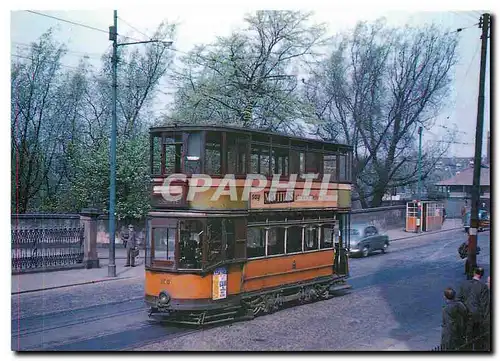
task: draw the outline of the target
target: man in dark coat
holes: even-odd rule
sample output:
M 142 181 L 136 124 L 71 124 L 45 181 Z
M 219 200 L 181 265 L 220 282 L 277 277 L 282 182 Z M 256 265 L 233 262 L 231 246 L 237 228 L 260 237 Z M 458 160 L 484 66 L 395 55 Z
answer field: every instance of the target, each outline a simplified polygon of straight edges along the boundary
M 490 298 L 488 286 L 480 280 L 484 274 L 484 269 L 479 267 L 474 270 L 474 277 L 470 280 L 466 280 L 461 286 L 458 299 L 464 303 L 467 308 L 468 313 L 467 332 L 467 343 L 475 350 L 483 350 L 485 347 L 485 334 L 489 329 L 489 306 Z
M 133 253 L 135 249 L 136 245 L 136 233 L 135 233 L 133 225 L 129 225 L 129 233 L 126 244 L 127 254 L 127 260 L 125 266 L 126 267 L 135 267 L 135 257 Z
M 467 310 L 464 304 L 455 298 L 456 292 L 451 288 L 446 288 L 444 294 L 446 304 L 443 308 L 442 317 L 442 324 L 441 347 L 445 350 L 456 350 L 465 344 L 466 340 Z

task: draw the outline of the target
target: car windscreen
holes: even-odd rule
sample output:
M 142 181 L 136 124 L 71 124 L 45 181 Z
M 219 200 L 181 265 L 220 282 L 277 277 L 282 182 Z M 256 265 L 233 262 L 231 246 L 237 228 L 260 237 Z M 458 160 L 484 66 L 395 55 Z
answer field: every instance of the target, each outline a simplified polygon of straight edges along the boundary
M 351 229 L 349 230 L 350 238 L 351 240 L 355 240 L 360 238 L 361 237 L 361 233 L 359 229 Z

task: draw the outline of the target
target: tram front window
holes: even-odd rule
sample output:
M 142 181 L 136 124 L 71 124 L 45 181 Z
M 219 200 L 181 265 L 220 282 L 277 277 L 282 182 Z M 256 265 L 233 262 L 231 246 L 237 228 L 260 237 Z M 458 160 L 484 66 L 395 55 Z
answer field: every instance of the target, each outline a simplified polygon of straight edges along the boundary
M 179 268 L 188 269 L 201 269 L 202 253 L 202 247 L 203 224 L 201 221 L 193 220 L 180 221 L 180 231 L 179 250 L 180 254 L 179 261 Z
M 154 228 L 153 230 L 154 250 L 153 248 L 154 261 L 166 262 L 173 264 L 175 260 L 175 238 L 176 228 L 161 228 Z

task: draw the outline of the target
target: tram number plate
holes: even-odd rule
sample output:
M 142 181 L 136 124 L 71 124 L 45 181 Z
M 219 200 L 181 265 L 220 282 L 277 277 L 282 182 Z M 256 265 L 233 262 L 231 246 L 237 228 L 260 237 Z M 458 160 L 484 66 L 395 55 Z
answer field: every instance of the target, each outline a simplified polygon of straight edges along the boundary
M 213 281 L 212 296 L 213 300 L 224 299 L 227 297 L 227 272 L 226 268 L 219 268 L 214 271 L 213 276 Z

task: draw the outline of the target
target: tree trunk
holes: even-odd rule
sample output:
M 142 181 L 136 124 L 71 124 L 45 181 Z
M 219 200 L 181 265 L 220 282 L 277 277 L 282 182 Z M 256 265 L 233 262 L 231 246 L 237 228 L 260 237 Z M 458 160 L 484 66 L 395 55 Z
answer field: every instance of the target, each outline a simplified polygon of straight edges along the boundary
M 371 207 L 379 207 L 382 203 L 383 198 L 385 194 L 385 188 L 383 187 L 377 187 L 373 195 L 371 203 Z

